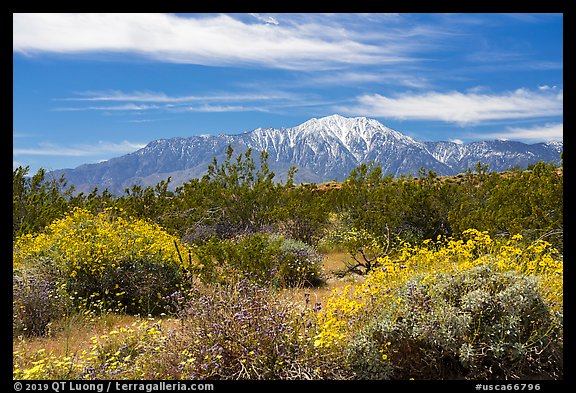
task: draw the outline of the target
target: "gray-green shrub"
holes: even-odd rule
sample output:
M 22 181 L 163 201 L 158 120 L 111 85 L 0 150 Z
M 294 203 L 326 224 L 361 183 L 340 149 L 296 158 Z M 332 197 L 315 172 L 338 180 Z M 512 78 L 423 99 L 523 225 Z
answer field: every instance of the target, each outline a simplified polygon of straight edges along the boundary
M 254 233 L 221 240 L 212 238 L 201 245 L 195 247 L 195 252 L 200 261 L 205 267 L 204 274 L 208 274 L 208 278 L 213 279 L 210 272 L 220 268 L 225 274 L 247 277 L 261 284 L 269 284 L 275 287 L 289 287 L 317 285 L 320 281 L 320 269 L 322 257 L 314 248 L 300 241 L 285 238 L 276 234 L 260 233 Z
M 484 266 L 449 274 L 445 273 L 436 275 L 436 279 L 431 281 L 421 276 L 411 280 L 397 293 L 398 299 L 390 308 L 382 311 L 373 322 L 367 325 L 349 345 L 347 355 L 348 363 L 359 379 L 484 379 L 561 378 L 563 369 L 562 362 L 563 345 L 562 316 L 552 313 L 538 290 L 536 278 L 524 276 L 514 271 L 499 273 Z

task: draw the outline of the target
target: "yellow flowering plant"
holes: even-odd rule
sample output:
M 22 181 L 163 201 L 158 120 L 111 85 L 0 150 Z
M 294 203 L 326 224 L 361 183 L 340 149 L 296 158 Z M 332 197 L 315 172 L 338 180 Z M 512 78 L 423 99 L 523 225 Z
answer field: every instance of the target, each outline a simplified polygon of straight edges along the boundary
M 417 274 L 424 284 L 434 284 L 438 279 L 438 274 L 443 273 L 455 274 L 486 265 L 496 272 L 514 271 L 526 276 L 537 276 L 538 289 L 551 308 L 556 311 L 561 311 L 563 304 L 563 258 L 550 244 L 541 239 L 525 246 L 521 235 L 515 235 L 507 240 L 496 240 L 490 237 L 487 231 L 470 229 L 463 232 L 463 237 L 459 239 L 439 237 L 435 240 L 429 239 L 416 246 L 404 241 L 394 254 L 379 258 L 379 267 L 371 271 L 364 282 L 355 288 L 347 287 L 339 292 L 334 292 L 319 316 L 319 329 L 315 341 L 317 347 L 340 351 L 359 329 L 369 321 L 375 313 L 401 301 L 395 294 L 396 290 Z
M 80 304 L 88 299 L 92 302 L 103 300 L 107 307 L 116 311 L 121 310 L 133 313 L 155 313 L 163 311 L 164 298 L 180 288 L 184 271 L 194 268 L 190 250 L 175 237 L 167 233 L 158 225 L 145 220 L 120 217 L 112 208 L 96 215 L 84 209 L 76 208 L 61 219 L 56 220 L 41 233 L 24 235 L 16 239 L 13 250 L 14 269 L 16 274 L 21 270 L 38 268 L 41 260 L 42 265 L 49 264 L 55 276 L 55 280 L 65 285 L 75 304 Z

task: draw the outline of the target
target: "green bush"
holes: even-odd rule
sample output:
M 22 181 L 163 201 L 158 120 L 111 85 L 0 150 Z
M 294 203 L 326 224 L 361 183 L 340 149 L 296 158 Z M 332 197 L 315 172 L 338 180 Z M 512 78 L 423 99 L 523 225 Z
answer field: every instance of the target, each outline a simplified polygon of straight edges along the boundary
M 69 287 L 70 291 L 80 293 L 102 304 L 110 311 L 120 311 L 128 314 L 157 315 L 167 311 L 165 299 L 185 285 L 185 281 L 181 271 L 177 265 L 164 263 L 154 256 L 136 258 L 120 262 L 116 268 L 110 268 L 96 279 L 89 276 L 85 277 L 77 276 L 78 280 L 74 280 Z
M 254 233 L 235 237 L 237 238 L 220 240 L 213 238 L 201 245 L 195 247 L 195 252 L 204 268 L 205 277 L 213 278 L 219 274 L 213 272 L 220 271 L 219 275 L 230 276 L 245 276 L 262 284 L 270 284 L 276 287 L 290 287 L 319 284 L 320 278 L 320 266 L 322 258 L 313 248 L 300 241 L 285 238 L 281 236 L 264 233 Z
M 349 365 L 359 379 L 452 379 L 456 378 L 481 379 L 562 378 L 562 317 L 551 312 L 538 290 L 536 278 L 524 276 L 514 271 L 503 273 L 494 272 L 487 265 L 455 273 L 442 273 L 433 277 L 417 276 L 401 288 L 394 303 L 361 331 L 348 347 L 347 357 Z
M 296 287 L 304 285 L 317 285 L 321 282 L 320 271 L 322 256 L 317 253 L 314 248 L 299 240 L 287 239 L 280 237 L 276 237 L 271 239 L 274 245 L 280 249 L 277 258 L 279 262 L 279 275 L 282 286 L 292 287 Z

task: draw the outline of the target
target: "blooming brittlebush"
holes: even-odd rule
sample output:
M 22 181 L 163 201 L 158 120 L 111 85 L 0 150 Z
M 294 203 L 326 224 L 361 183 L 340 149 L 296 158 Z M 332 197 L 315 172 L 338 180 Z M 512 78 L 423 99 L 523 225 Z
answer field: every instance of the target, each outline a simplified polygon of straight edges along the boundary
M 393 254 L 378 259 L 379 267 L 369 273 L 364 283 L 352 291 L 350 287 L 334 294 L 327 302 L 325 309 L 319 315 L 320 325 L 316 340 L 316 346 L 327 348 L 339 348 L 352 338 L 357 330 L 366 324 L 376 312 L 403 300 L 395 295 L 395 291 L 416 275 L 420 276 L 423 283 L 431 285 L 437 281 L 438 274 L 464 272 L 477 267 L 486 266 L 497 272 L 515 271 L 523 275 L 537 277 L 539 289 L 553 310 L 561 311 L 563 303 L 563 258 L 550 244 L 541 239 L 526 246 L 521 235 L 515 235 L 507 240 L 496 240 L 491 238 L 487 231 L 482 232 L 474 229 L 465 230 L 462 239 L 446 238 L 439 238 L 435 241 L 429 239 L 416 246 L 406 242 Z
M 111 209 L 97 214 L 78 208 L 46 227 L 44 232 L 35 235 L 27 234 L 15 240 L 13 255 L 15 275 L 20 275 L 25 271 L 51 270 L 54 280 L 64 285 L 75 305 L 92 307 L 97 303 L 106 309 L 134 313 L 152 313 L 163 312 L 163 298 L 178 290 L 184 269 L 194 268 L 190 250 L 175 237 L 169 234 L 156 224 L 144 220 L 118 217 Z
M 48 256 L 69 270 L 70 274 L 78 273 L 82 270 L 95 274 L 100 274 L 109 266 L 120 263 L 124 260 L 135 259 L 151 256 L 158 256 L 163 262 L 176 264 L 180 263 L 178 248 L 183 251 L 188 250 L 177 238 L 169 234 L 156 224 L 144 220 L 134 219 L 127 220 L 121 217 L 116 217 L 108 210 L 102 213 L 95 215 L 83 209 L 77 208 L 63 218 L 55 221 L 47 227 L 44 232 L 37 234 L 27 234 L 17 239 L 14 248 L 14 267 L 21 266 L 27 259 L 39 256 Z

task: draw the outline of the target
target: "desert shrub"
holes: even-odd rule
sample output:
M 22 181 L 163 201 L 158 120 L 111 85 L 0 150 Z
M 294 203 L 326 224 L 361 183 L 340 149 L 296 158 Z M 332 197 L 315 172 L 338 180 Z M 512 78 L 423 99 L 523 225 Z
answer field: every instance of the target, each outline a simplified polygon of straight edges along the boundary
M 38 231 L 55 219 L 61 217 L 67 211 L 69 204 L 69 200 L 74 190 L 74 186 L 68 186 L 66 179 L 62 176 L 56 179 L 49 175 L 44 168 L 40 168 L 34 175 L 29 175 L 30 166 L 24 167 L 20 166 L 13 170 L 13 201 L 12 205 L 13 211 L 13 241 L 18 236 L 24 234 Z
M 223 225 L 215 225 L 197 224 L 187 228 L 186 233 L 182 236 L 182 240 L 188 244 L 193 245 L 200 245 L 212 239 L 230 239 L 238 236 L 238 234 L 246 232 L 243 228 Z
M 457 378 L 480 379 L 553 378 L 562 377 L 562 339 L 561 316 L 551 311 L 538 289 L 537 278 L 525 276 L 516 271 L 498 272 L 487 266 L 480 266 L 454 273 L 438 273 L 432 280 L 424 274 L 410 280 L 397 291 L 395 300 L 360 331 L 348 347 L 348 361 L 358 378 L 415 379 L 450 379 Z
M 110 307 L 112 306 L 129 314 L 156 315 L 166 311 L 166 297 L 170 295 L 175 291 L 185 286 L 185 281 L 179 267 L 175 264 L 166 264 L 154 257 L 144 257 L 120 262 L 116 268 L 105 271 L 98 281 L 88 277 L 74 281 L 70 289 L 77 293 L 81 288 L 83 293 L 101 293 L 102 295 L 97 297 Z
M 302 308 L 278 298 L 270 289 L 264 288 L 246 278 L 237 282 L 224 285 L 197 285 L 191 291 L 195 293 L 180 314 L 182 324 L 166 341 L 164 354 L 156 359 L 166 373 L 161 378 L 174 379 L 301 379 L 315 377 L 315 371 L 306 361 L 307 348 L 311 348 L 311 335 L 306 328 L 306 314 L 301 312 Z
M 88 307 L 97 302 L 102 308 L 116 311 L 121 310 L 137 313 L 153 314 L 163 312 L 164 302 L 163 297 L 175 291 L 183 284 L 184 269 L 193 268 L 191 260 L 185 260 L 188 248 L 158 226 L 147 221 L 117 217 L 111 210 L 95 215 L 83 209 L 76 209 L 63 218 L 55 221 L 45 229 L 43 233 L 22 236 L 15 242 L 13 255 L 15 270 L 25 269 L 31 266 L 38 266 L 37 260 L 40 258 L 59 274 L 57 279 L 66 289 L 76 307 L 83 305 Z
M 495 271 L 502 272 L 514 271 L 521 275 L 538 277 L 537 284 L 539 292 L 554 312 L 563 312 L 563 257 L 548 243 L 541 240 L 526 245 L 521 235 L 515 235 L 508 239 L 494 240 L 485 232 L 470 229 L 464 232 L 465 239 L 444 238 L 440 237 L 436 240 L 428 239 L 417 245 L 405 243 L 392 253 L 378 260 L 379 266 L 368 273 L 363 284 L 354 289 L 348 286 L 329 298 L 320 314 L 320 324 L 316 342 L 318 347 L 335 347 L 332 351 L 341 352 L 343 345 L 368 323 L 380 309 L 388 308 L 390 303 L 395 301 L 394 292 L 416 275 L 424 275 L 425 282 L 434 282 L 437 273 L 456 274 L 480 266 L 488 266 Z
M 348 352 L 348 363 L 361 378 L 381 378 L 394 376 L 389 364 L 378 357 L 380 347 L 374 351 L 371 335 L 366 329 L 377 321 L 382 319 L 383 310 L 397 310 L 402 300 L 401 290 L 416 276 L 425 288 L 432 288 L 440 278 L 457 277 L 474 269 L 487 268 L 495 274 L 521 277 L 533 281 L 528 287 L 535 291 L 549 310 L 549 314 L 544 315 L 544 320 L 550 315 L 561 316 L 563 312 L 563 257 L 548 243 L 541 240 L 527 244 L 521 235 L 515 235 L 508 239 L 493 239 L 486 233 L 471 229 L 464 232 L 465 237 L 459 239 L 439 237 L 435 240 L 430 239 L 416 245 L 405 243 L 391 254 L 379 259 L 379 266 L 368 273 L 365 282 L 355 288 L 348 286 L 334 292 L 318 315 L 318 328 L 314 343 L 321 352 L 340 358 L 344 352 Z M 354 367 L 355 361 L 370 358 L 374 359 L 369 368 L 377 367 L 377 371 L 366 372 L 364 366 Z M 397 320 L 393 318 L 396 314 L 390 313 L 388 323 L 407 322 L 410 316 L 403 316 Z M 551 358 L 550 368 L 561 368 L 561 360 Z M 544 368 L 546 353 L 539 359 Z M 444 311 L 453 310 L 454 305 L 450 304 Z M 454 327 L 459 320 L 452 319 Z M 437 316 L 439 323 L 445 320 Z M 357 349 L 350 352 L 352 345 Z M 559 331 L 559 341 L 563 340 Z M 362 340 L 360 332 L 365 332 Z M 535 323 L 540 323 L 536 316 Z
M 248 277 L 252 280 L 262 284 L 270 284 L 276 287 L 288 287 L 317 284 L 320 279 L 320 265 L 322 258 L 312 247 L 300 241 L 288 239 L 283 237 L 266 233 L 255 233 L 228 239 L 220 240 L 213 238 L 194 249 L 203 269 L 203 275 L 212 279 L 224 276 Z
M 325 237 L 323 245 L 334 248 L 343 250 L 349 254 L 354 262 L 347 265 L 347 270 L 361 274 L 366 274 L 380 265 L 380 260 L 390 252 L 390 231 L 381 236 L 376 236 L 363 229 L 349 228 L 341 224 L 336 229 Z
M 274 243 L 279 242 L 279 251 L 278 255 L 279 267 L 279 275 L 283 286 L 294 287 L 304 285 L 317 285 L 321 282 L 320 271 L 320 267 L 322 260 L 322 256 L 317 253 L 315 249 L 302 241 L 278 237 L 280 238 L 273 239 Z
M 16 336 L 20 335 L 31 336 L 42 336 L 48 333 L 49 325 L 55 320 L 59 318 L 65 313 L 68 308 L 68 298 L 60 285 L 56 280 L 54 273 L 40 267 L 35 269 L 22 269 L 13 275 L 13 334 Z

